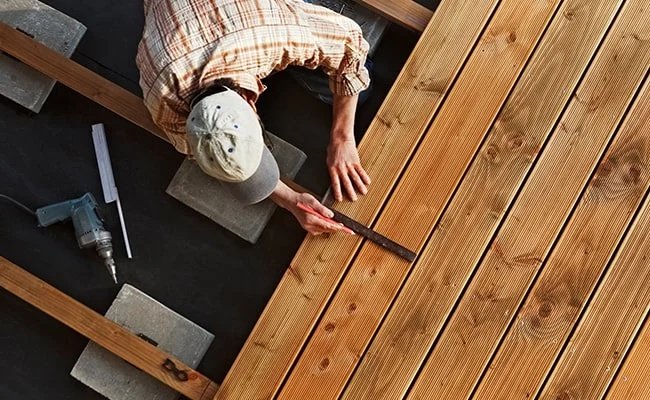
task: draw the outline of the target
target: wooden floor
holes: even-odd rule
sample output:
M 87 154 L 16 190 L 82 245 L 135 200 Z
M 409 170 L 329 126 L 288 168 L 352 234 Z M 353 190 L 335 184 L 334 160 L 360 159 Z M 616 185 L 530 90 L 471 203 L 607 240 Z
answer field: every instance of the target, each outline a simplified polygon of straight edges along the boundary
M 650 261 L 650 78 L 650 8 L 645 0 L 442 0 L 396 83 L 360 145 L 361 158 L 373 180 L 370 193 L 357 203 L 337 204 L 336 208 L 420 254 L 412 264 L 360 238 L 343 235 L 306 238 L 217 394 L 216 399 L 530 399 L 650 399 Z

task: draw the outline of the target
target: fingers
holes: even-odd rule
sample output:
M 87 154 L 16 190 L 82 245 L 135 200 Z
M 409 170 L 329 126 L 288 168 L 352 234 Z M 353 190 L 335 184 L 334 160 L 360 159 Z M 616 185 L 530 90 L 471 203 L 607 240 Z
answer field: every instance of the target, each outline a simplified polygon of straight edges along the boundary
M 333 193 L 335 199 L 340 202 L 343 201 L 341 190 L 340 182 L 337 169 L 333 167 L 330 170 L 331 185 Z
M 365 195 L 368 191 L 367 187 L 370 183 L 370 178 L 363 168 L 360 164 L 353 164 L 353 165 L 342 167 L 334 167 L 330 168 L 330 173 L 332 184 L 332 189 L 334 197 L 337 201 L 343 201 L 342 188 L 344 189 L 347 195 L 352 201 L 356 201 L 358 198 L 357 193 Z
M 344 228 L 340 225 L 331 223 L 324 220 L 315 216 L 309 215 L 305 218 L 303 228 L 313 235 L 319 235 L 325 233 L 333 233 L 341 230 Z
M 355 167 L 356 171 L 366 185 L 370 185 L 371 181 L 370 177 L 369 176 L 365 170 L 361 165 L 362 164 L 356 164 Z
M 322 215 L 326 217 L 331 218 L 334 216 L 334 213 L 329 209 L 323 205 L 314 198 L 310 196 L 312 199 L 309 204 L 315 211 Z

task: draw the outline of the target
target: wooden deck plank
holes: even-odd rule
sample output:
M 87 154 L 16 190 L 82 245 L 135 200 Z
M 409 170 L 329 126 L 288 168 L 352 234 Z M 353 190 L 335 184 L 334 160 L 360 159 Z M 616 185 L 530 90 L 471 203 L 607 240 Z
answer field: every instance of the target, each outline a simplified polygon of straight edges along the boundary
M 645 201 L 641 211 L 624 241 L 610 268 L 588 307 L 541 393 L 540 399 L 574 398 L 601 399 L 650 309 L 650 269 L 647 259 L 650 255 L 650 197 Z M 647 154 L 650 150 L 647 139 L 648 129 L 629 139 L 629 146 L 635 146 L 639 154 Z M 645 112 L 643 116 L 647 118 L 650 101 L 650 80 L 648 80 L 637 102 L 637 107 Z M 630 46 L 642 46 L 639 39 L 631 38 Z M 646 164 L 639 166 L 648 169 L 650 165 Z M 648 72 L 648 59 L 644 69 Z M 646 54 L 650 53 L 646 44 Z M 646 35 L 650 32 L 646 29 Z
M 412 0 L 354 0 L 388 19 L 405 27 L 414 31 L 421 32 L 425 29 L 433 14 L 433 12 L 427 8 Z
M 481 150 L 481 157 L 477 157 L 427 245 L 413 271 L 359 366 L 343 397 L 347 399 L 400 399 L 405 393 L 432 345 L 445 319 L 467 282 L 467 278 L 489 242 L 546 139 L 549 135 L 598 46 L 620 3 L 602 0 L 591 8 L 591 12 L 575 13 L 571 19 L 561 17 L 553 21 L 517 86 L 506 103 Z M 571 1 L 563 8 L 570 9 L 577 3 Z
M 501 3 L 477 47 L 424 139 L 408 169 L 375 227 L 380 232 L 417 251 L 423 246 L 441 212 L 455 189 L 519 76 L 560 2 L 506 0 Z M 338 397 L 410 268 L 410 264 L 368 242 L 362 249 L 308 344 L 281 393 L 280 399 L 329 399 Z M 433 188 L 429 182 L 437 182 Z
M 470 395 L 521 302 L 572 210 L 638 88 L 639 82 L 647 70 L 646 57 L 638 57 L 630 62 L 619 62 L 616 56 L 602 61 L 606 66 L 599 75 L 593 75 L 582 84 L 528 179 L 520 195 L 481 263 L 473 279 L 433 350 L 409 395 L 409 399 L 442 398 L 464 399 Z
M 638 339 L 620 370 L 617 377 L 607 395 L 607 400 L 617 400 L 646 399 L 650 398 L 650 368 L 647 367 L 650 365 L 650 319 L 646 318 L 645 326 L 639 335 Z
M 650 149 L 644 147 L 643 143 L 650 143 L 650 101 L 639 107 L 636 113 L 629 117 L 604 161 L 599 167 L 564 234 L 523 305 L 473 398 L 477 399 L 514 398 L 534 398 L 565 342 L 607 264 L 648 187 L 650 159 Z M 650 13 L 641 11 L 646 5 L 644 0 L 635 0 L 627 3 L 602 51 L 603 58 L 610 59 L 616 54 L 619 60 L 643 59 L 643 52 L 648 52 L 648 47 L 634 46 L 621 38 L 640 34 L 650 23 Z
M 495 8 L 499 0 L 442 1 L 383 104 L 360 145 L 360 157 L 373 180 L 371 191 L 358 202 L 341 204 L 336 208 L 369 226 L 374 220 L 424 132 L 462 67 L 466 59 Z M 267 399 L 273 397 L 310 333 L 322 310 L 361 243 L 361 239 L 334 234 L 331 238 L 308 237 L 300 248 L 220 388 L 216 399 Z

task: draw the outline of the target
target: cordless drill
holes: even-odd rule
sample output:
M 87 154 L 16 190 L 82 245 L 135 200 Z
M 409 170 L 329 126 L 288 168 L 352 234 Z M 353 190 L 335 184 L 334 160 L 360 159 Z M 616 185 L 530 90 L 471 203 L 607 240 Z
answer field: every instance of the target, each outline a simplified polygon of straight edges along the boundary
M 80 198 L 62 202 L 37 209 L 36 214 L 38 221 L 40 227 L 46 227 L 59 222 L 63 222 L 71 219 L 74 227 L 79 247 L 82 249 L 94 247 L 106 266 L 114 281 L 117 285 L 116 267 L 113 258 L 112 237 L 110 233 L 104 229 L 103 221 L 98 212 L 98 205 L 91 193 L 87 193 Z

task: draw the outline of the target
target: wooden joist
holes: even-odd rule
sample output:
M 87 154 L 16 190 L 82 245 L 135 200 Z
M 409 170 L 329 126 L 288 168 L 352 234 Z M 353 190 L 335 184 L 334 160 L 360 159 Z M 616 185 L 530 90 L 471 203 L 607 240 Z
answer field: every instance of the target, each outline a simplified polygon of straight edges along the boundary
M 0 256 L 0 286 L 89 339 L 165 384 L 193 400 L 210 400 L 218 390 L 218 385 L 172 356 L 143 340 L 119 325 L 94 311 L 20 268 L 8 260 Z M 162 366 L 167 359 L 171 360 L 179 370 L 186 371 L 190 379 L 182 382 Z
M 371 125 L 360 145 L 360 156 L 372 180 L 372 190 L 358 202 L 342 204 L 336 207 L 346 214 L 368 225 L 374 220 L 432 118 L 449 89 L 497 4 L 499 0 L 483 0 L 475 2 L 446 1 L 440 5 Z M 308 237 L 300 248 L 218 392 L 217 399 L 241 399 L 272 398 L 279 388 L 342 276 L 362 242 L 357 238 L 335 235 L 328 238 Z
M 365 355 L 344 395 L 346 399 L 397 399 L 405 394 L 429 351 L 447 316 L 460 295 L 474 267 L 496 230 L 569 99 L 618 7 L 607 0 L 600 0 L 597 12 L 582 13 L 571 20 L 559 17 L 552 23 L 516 87 L 505 104 L 490 132 L 487 139 L 434 232 L 407 282 Z M 555 54 L 550 61 L 546 54 Z
M 477 272 L 439 338 L 409 395 L 410 399 L 430 398 L 431 393 L 447 398 L 466 398 L 473 390 L 527 292 L 534 278 L 545 261 L 556 239 L 570 216 L 579 196 L 608 144 L 617 131 L 619 123 L 632 100 L 648 68 L 648 54 L 634 53 L 638 56 L 619 58 L 620 54 L 601 56 L 590 74 L 581 85 L 536 165 L 503 225 L 479 265 Z
M 380 232 L 417 251 L 421 249 L 439 216 L 516 81 L 552 16 L 559 2 L 547 2 L 543 5 L 535 1 L 506 0 L 501 3 L 455 85 L 429 130 L 375 227 Z M 311 398 L 336 398 L 342 390 L 409 270 L 410 265 L 375 246 L 369 244 L 364 246 L 352 265 L 347 277 L 319 324 L 283 390 L 280 399 Z M 311 389 L 315 387 L 321 388 L 315 396 Z M 355 306 L 354 312 L 350 311 L 351 304 Z
M 357 2 L 373 10 L 386 18 L 407 28 L 417 32 L 421 32 L 425 29 L 433 14 L 433 12 L 427 8 L 412 0 L 354 0 Z
M 534 397 L 560 352 L 597 282 L 606 269 L 608 262 L 648 187 L 650 158 L 650 148 L 640 143 L 650 143 L 650 99 L 646 95 L 645 104 L 637 102 L 637 109 L 628 118 L 604 160 L 599 167 L 564 234 L 516 317 L 475 395 L 476 399 L 491 399 L 511 396 L 517 398 Z M 635 46 L 633 42 L 620 39 L 642 35 L 641 30 L 650 25 L 650 13 L 640 13 L 645 1 L 635 0 L 626 4 L 602 51 L 600 61 L 613 60 L 615 53 L 622 64 L 618 71 L 626 71 L 630 61 L 642 57 L 642 52 L 648 52 L 648 46 Z
M 0 22 L 0 50 L 5 52 L 35 69 L 94 101 L 162 139 L 169 142 L 168 138 L 154 123 L 141 98 L 47 47 L 8 25 Z

